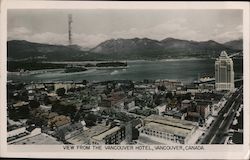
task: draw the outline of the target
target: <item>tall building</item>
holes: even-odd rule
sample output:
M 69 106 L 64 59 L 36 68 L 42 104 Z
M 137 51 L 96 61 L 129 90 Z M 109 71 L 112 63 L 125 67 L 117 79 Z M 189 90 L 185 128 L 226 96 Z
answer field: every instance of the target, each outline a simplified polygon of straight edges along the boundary
M 234 89 L 234 75 L 233 62 L 231 58 L 229 57 L 225 51 L 222 51 L 219 58 L 216 59 L 215 64 L 215 84 L 216 90 L 228 90 L 233 91 Z

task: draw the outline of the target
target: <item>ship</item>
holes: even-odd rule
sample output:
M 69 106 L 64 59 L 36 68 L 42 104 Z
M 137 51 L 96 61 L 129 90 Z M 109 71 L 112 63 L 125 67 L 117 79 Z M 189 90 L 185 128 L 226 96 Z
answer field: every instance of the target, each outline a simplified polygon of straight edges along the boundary
M 203 83 L 206 82 L 210 82 L 215 80 L 215 78 L 211 77 L 203 77 L 198 80 Z

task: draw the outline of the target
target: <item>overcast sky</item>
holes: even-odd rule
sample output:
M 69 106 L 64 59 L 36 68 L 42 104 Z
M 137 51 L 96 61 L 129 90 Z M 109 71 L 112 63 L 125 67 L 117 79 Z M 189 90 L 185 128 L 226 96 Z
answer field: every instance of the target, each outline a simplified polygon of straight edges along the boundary
M 19 40 L 26 40 L 36 42 L 54 44 L 68 44 L 68 29 L 67 20 L 69 12 L 73 17 L 72 29 L 73 37 L 73 43 L 85 47 L 93 47 L 106 40 L 113 38 L 133 38 L 137 37 L 141 38 L 145 37 L 158 40 L 170 37 L 182 39 L 199 41 L 214 40 L 222 43 L 228 41 L 242 38 L 242 28 L 243 18 L 241 10 L 29 10 L 8 10 L 8 40 L 18 39 Z

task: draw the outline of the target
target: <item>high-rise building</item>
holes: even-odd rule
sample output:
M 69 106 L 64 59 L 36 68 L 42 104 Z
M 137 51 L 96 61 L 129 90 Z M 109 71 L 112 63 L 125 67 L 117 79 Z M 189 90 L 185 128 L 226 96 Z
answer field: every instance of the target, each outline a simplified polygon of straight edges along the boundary
M 219 58 L 216 59 L 215 64 L 215 84 L 216 90 L 228 90 L 233 91 L 234 89 L 234 73 L 233 62 L 231 58 L 229 57 L 225 51 L 222 51 Z

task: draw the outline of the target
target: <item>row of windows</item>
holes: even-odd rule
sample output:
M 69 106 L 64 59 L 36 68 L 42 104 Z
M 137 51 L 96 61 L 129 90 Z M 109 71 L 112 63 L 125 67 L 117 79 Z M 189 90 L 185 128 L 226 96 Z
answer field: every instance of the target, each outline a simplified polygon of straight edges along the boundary
M 145 131 L 143 130 L 142 129 L 141 133 L 144 133 L 148 135 L 155 136 L 159 138 L 163 138 L 169 140 L 174 141 L 174 139 L 179 140 L 184 140 L 184 137 L 176 135 L 166 133 L 155 131 L 151 131 L 153 130 L 146 129 Z
M 154 134 L 153 136 L 155 136 L 155 137 L 167 140 L 174 141 L 174 142 L 184 144 L 184 137 L 176 138 L 178 137 L 170 137 L 155 135 Z M 151 135 L 150 133 L 149 135 L 148 133 L 145 134 L 152 136 L 152 133 Z
M 172 136 L 172 137 L 175 135 L 171 134 L 157 131 L 154 130 L 146 129 L 141 131 L 143 134 L 144 132 L 150 134 L 152 134 L 157 135 L 155 134 L 165 135 L 166 133 L 166 136 Z
M 100 143 L 94 142 L 96 141 L 92 141 L 92 144 L 98 145 Z

